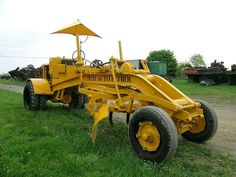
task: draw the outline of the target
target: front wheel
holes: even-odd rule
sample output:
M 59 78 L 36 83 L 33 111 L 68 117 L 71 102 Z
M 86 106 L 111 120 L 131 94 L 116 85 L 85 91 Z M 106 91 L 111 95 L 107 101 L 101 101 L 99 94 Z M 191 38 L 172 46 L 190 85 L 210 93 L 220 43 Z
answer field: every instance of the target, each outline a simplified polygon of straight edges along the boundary
M 166 161 L 172 157 L 175 153 L 177 148 L 178 141 L 178 137 L 176 128 L 172 120 L 166 112 L 161 109 L 154 106 L 144 106 L 136 111 L 133 116 L 130 122 L 129 127 L 129 136 L 130 142 L 133 148 L 137 155 L 145 160 L 147 160 L 160 163 Z
M 218 125 L 218 121 L 217 116 L 215 112 L 210 105 L 206 102 L 202 100 L 195 100 L 201 104 L 201 109 L 203 109 L 203 113 L 204 117 L 203 121 L 199 120 L 196 120 L 195 122 L 196 126 L 193 126 L 193 128 L 186 132 L 181 135 L 186 139 L 190 141 L 197 142 L 204 142 L 210 139 L 215 135 Z M 202 131 L 199 131 L 200 130 Z

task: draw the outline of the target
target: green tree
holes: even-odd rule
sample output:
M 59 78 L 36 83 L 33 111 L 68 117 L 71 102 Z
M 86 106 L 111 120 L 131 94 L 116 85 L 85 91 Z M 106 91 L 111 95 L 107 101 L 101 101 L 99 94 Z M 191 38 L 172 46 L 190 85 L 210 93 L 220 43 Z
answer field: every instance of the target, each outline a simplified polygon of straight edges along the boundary
M 191 56 L 189 60 L 189 61 L 193 67 L 195 67 L 206 66 L 203 56 L 199 54 L 195 54 Z
M 167 63 L 167 75 L 170 76 L 176 76 L 177 66 L 177 61 L 174 55 L 174 52 L 170 51 L 171 50 L 167 50 L 163 49 L 165 50 L 153 51 L 150 52 L 148 57 L 147 58 L 148 63 L 150 61 L 166 61 Z

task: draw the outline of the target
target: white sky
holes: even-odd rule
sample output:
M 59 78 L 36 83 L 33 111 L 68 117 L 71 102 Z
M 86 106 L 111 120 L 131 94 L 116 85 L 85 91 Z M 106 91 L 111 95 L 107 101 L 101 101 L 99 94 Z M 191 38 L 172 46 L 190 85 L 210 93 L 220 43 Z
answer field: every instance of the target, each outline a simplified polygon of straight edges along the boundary
M 16 68 L 18 66 L 22 67 L 28 64 L 32 64 L 38 67 L 44 63 L 48 63 L 48 57 L 59 56 L 71 57 L 71 55 L 76 48 L 75 37 L 70 35 L 57 34 L 53 35 L 48 34 L 79 19 L 83 23 L 99 35 L 104 39 L 90 37 L 82 47 L 86 54 L 86 58 L 92 60 L 96 58 L 107 62 L 112 55 L 118 58 L 118 40 L 122 41 L 123 53 L 124 59 L 135 59 L 146 58 L 150 51 L 157 50 L 168 49 L 174 52 L 178 62 L 188 60 L 190 56 L 196 53 L 203 55 L 205 60 L 208 65 L 216 59 L 220 61 L 223 60 L 228 68 L 236 62 L 236 1 L 232 0 L 125 0 L 18 0 L 0 0 L 0 74 Z M 14 57 L 2 57 L 4 56 L 16 56 Z

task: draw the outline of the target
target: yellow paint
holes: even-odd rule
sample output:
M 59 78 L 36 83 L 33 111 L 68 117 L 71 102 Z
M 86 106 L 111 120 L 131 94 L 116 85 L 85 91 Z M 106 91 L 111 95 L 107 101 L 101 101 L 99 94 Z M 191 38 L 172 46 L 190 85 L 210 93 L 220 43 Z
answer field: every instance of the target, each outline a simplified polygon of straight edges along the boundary
M 120 60 L 123 60 L 122 48 L 121 41 L 117 42 L 119 43 L 119 48 Z
M 91 135 L 93 143 L 95 143 L 96 138 L 97 126 L 99 122 L 108 116 L 108 108 L 107 104 L 103 103 L 105 104 L 102 104 L 94 114 L 94 122 L 92 130 L 92 135 Z
M 206 124 L 206 120 L 205 120 L 204 116 L 201 116 L 197 117 L 193 117 L 193 124 L 189 131 L 196 134 L 197 133 L 201 133 L 205 128 Z
M 77 64 L 79 65 L 83 65 L 83 62 L 81 56 L 81 49 L 79 35 L 76 35 L 76 39 L 77 49 Z
M 160 144 L 160 135 L 158 130 L 156 126 L 150 121 L 144 121 L 146 122 L 141 122 L 139 123 L 139 127 L 138 131 L 136 135 L 136 137 L 142 148 L 147 151 L 152 152 L 156 151 L 158 147 Z
M 141 63 L 144 69 L 134 69 L 132 64 L 123 60 L 121 45 L 119 42 L 119 47 L 120 59 L 111 56 L 108 64 L 98 67 L 85 66 L 84 61 L 80 53 L 80 43 L 79 36 L 84 35 L 101 37 L 79 22 L 76 22 L 53 33 L 64 33 L 76 36 L 78 55 L 76 62 L 69 58 L 54 57 L 50 58 L 48 65 L 43 65 L 43 79 L 30 79 L 33 85 L 35 94 L 41 95 L 50 95 L 53 101 L 57 102 L 70 103 L 71 99 L 71 93 L 81 93 L 89 96 L 89 101 L 85 106 L 94 118 L 94 122 L 92 134 L 93 141 L 95 141 L 96 135 L 96 131 L 98 123 L 107 117 L 108 109 L 113 112 L 117 112 L 132 113 L 143 106 L 149 105 L 153 105 L 162 109 L 167 112 L 174 122 L 177 130 L 179 134 L 189 131 L 196 133 L 202 131 L 205 126 L 205 121 L 202 109 L 200 108 L 200 104 L 193 101 L 176 88 L 170 83 L 161 77 L 150 74 L 146 61 L 142 60 Z M 153 151 L 159 146 L 159 133 L 155 126 L 149 122 L 146 122 L 138 128 L 140 128 L 139 132 L 140 136 L 139 140 L 143 147 L 149 151 Z
M 32 79 L 27 80 L 27 82 L 30 81 L 32 83 L 34 91 L 34 94 L 47 95 L 49 95 L 53 93 L 51 90 L 50 85 L 48 81 L 49 80 L 44 79 L 36 78 L 38 79 L 34 78 L 30 78 Z
M 101 37 L 87 27 L 80 22 L 78 21 L 76 22 L 75 22 L 60 29 L 50 34 L 55 34 L 59 33 L 70 34 L 75 36 L 78 35 L 84 35 L 88 36 Z

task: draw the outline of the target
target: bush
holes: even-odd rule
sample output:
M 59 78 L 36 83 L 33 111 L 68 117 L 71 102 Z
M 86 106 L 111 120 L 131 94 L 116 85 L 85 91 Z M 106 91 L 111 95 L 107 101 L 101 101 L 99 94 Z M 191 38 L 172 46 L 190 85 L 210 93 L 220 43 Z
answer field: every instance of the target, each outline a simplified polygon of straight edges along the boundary
M 152 51 L 150 52 L 148 57 L 147 58 L 148 63 L 150 61 L 166 61 L 167 63 L 167 75 L 172 77 L 176 75 L 177 67 L 177 61 L 174 55 L 174 52 L 173 52 L 169 50 L 161 50 L 157 51 Z
M 7 80 L 11 78 L 10 74 L 9 73 L 5 73 L 0 75 L 0 79 L 6 79 Z

